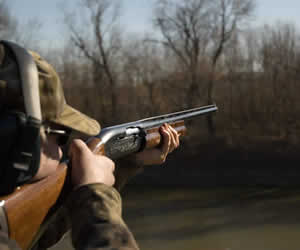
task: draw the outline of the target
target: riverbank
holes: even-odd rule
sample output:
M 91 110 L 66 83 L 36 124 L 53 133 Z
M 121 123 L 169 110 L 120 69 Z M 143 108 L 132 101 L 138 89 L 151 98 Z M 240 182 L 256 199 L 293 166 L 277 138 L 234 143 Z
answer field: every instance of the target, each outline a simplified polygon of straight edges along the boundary
M 187 143 L 190 139 L 184 142 L 182 146 L 176 151 L 170 154 L 167 160 L 163 166 L 154 166 L 146 168 L 142 174 L 133 179 L 131 183 L 138 185 L 151 185 L 182 186 L 180 187 L 191 186 L 209 187 L 220 186 L 254 186 L 258 185 L 267 186 L 291 186 L 298 187 L 300 183 L 300 148 L 297 144 L 293 145 L 285 140 L 259 138 L 249 139 L 242 138 L 229 144 L 220 139 L 210 143 L 196 144 L 192 145 Z
M 300 245 L 299 235 L 300 231 L 300 189 L 260 188 L 171 188 L 131 187 L 123 193 L 124 212 L 124 219 L 130 227 L 143 250 L 169 250 L 251 250 L 280 250 L 285 249 L 298 250 Z
M 222 187 L 214 188 L 184 188 L 127 186 L 122 193 L 123 201 L 123 218 L 133 233 L 141 249 L 146 250 L 251 250 L 281 250 L 285 249 L 298 250 L 300 246 L 300 188 L 268 188 L 252 187 L 226 188 Z M 51 250 L 72 249 L 69 235 Z

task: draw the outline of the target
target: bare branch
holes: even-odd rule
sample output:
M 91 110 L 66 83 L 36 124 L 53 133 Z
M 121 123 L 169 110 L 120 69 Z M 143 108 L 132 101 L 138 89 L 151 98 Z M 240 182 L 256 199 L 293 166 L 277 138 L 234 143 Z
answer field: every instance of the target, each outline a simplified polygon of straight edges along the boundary
M 4 0 L 0 0 L 0 34 L 2 39 L 9 39 L 15 35 L 16 33 L 17 26 L 17 22 L 15 18 L 11 16 L 7 2 L 7 1 Z
M 119 55 L 122 44 L 121 33 L 118 27 L 118 22 L 120 10 L 120 4 L 117 2 L 112 2 L 108 0 L 80 0 L 81 6 L 82 4 L 81 13 L 74 14 L 72 19 L 66 19 L 66 23 L 71 34 L 71 41 L 93 65 L 95 83 L 102 86 L 106 83 L 108 85 L 111 98 L 111 106 L 112 112 L 109 114 L 117 114 L 113 110 L 117 107 L 116 100 L 116 89 L 118 82 L 117 68 L 118 63 L 117 59 Z M 84 27 L 83 25 L 75 25 L 74 19 L 78 20 L 82 19 L 87 20 Z M 101 84 L 99 81 L 99 75 L 101 75 Z

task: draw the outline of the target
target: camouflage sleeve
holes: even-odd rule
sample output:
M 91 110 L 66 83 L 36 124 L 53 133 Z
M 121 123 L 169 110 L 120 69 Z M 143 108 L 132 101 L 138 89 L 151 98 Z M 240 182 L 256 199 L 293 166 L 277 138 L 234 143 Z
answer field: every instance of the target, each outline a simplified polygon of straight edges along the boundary
M 75 249 L 120 249 L 124 250 L 135 249 L 139 249 L 135 240 L 132 234 L 127 227 L 121 216 L 121 198 L 118 192 L 114 188 L 101 184 L 92 184 L 90 185 L 82 186 L 73 192 L 68 202 L 68 208 L 70 212 L 72 227 L 72 242 Z

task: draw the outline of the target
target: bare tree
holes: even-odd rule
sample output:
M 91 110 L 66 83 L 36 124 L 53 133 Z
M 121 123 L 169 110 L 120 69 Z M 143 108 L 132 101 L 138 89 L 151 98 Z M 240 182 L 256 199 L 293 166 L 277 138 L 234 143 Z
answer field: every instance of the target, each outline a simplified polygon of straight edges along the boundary
M 279 23 L 274 26 L 265 26 L 262 31 L 260 48 L 261 62 L 263 68 L 266 73 L 272 74 L 272 78 L 275 82 L 280 73 L 287 72 L 291 73 L 293 72 L 297 72 L 297 49 L 298 51 L 297 42 L 298 38 L 296 33 L 296 29 L 293 24 Z
M 120 6 L 119 2 L 114 2 L 107 0 L 81 0 L 80 3 L 81 6 L 80 13 L 76 13 L 72 15 L 65 14 L 66 17 L 65 22 L 71 34 L 71 41 L 82 53 L 85 58 L 89 60 L 93 68 L 93 75 L 95 87 L 99 90 L 100 98 L 107 99 L 107 96 L 110 96 L 110 105 L 111 110 L 105 109 L 101 111 L 106 113 L 102 116 L 110 120 L 116 120 L 117 118 L 116 112 L 117 106 L 117 91 L 118 79 L 116 73 L 118 69 L 118 61 L 121 45 L 121 34 L 118 21 L 120 13 Z
M 42 26 L 41 22 L 34 18 L 26 22 L 21 22 L 15 17 L 11 15 L 10 6 L 8 0 L 0 0 L 0 33 L 1 39 L 13 40 L 18 43 L 29 49 L 36 50 L 40 50 L 39 44 L 41 36 L 39 32 Z
M 32 18 L 25 22 L 21 22 L 18 20 L 15 32 L 12 36 L 12 39 L 18 43 L 29 49 L 36 51 L 41 51 L 43 50 L 41 45 L 42 35 L 41 30 L 42 32 L 42 26 L 43 26 L 41 21 L 35 18 Z
M 168 49 L 173 52 L 177 59 L 184 69 L 187 74 L 189 83 L 188 84 L 186 103 L 188 107 L 193 106 L 197 97 L 199 85 L 199 68 L 200 62 L 207 50 L 209 42 L 209 10 L 211 1 L 207 0 L 187 0 L 178 2 L 170 0 L 157 1 L 154 23 L 157 28 L 161 33 L 163 38 L 161 42 Z
M 212 70 L 212 77 L 209 85 L 208 96 L 208 101 L 211 102 L 213 101 L 213 83 L 214 73 L 216 69 L 217 63 L 220 57 L 224 50 L 224 48 L 236 32 L 240 32 L 243 26 L 252 15 L 255 8 L 254 0 L 214 0 L 214 7 L 211 11 L 212 13 L 211 18 L 212 18 L 211 22 L 212 48 L 211 60 Z
M 126 47 L 123 51 L 123 58 L 124 62 L 123 69 L 123 73 L 126 78 L 125 82 L 133 84 L 136 89 L 142 88 L 146 89 L 146 95 L 139 93 L 143 96 L 138 96 L 137 100 L 140 104 L 139 105 L 140 110 L 143 106 L 146 109 L 141 112 L 145 116 L 145 112 L 149 115 L 153 115 L 159 112 L 160 103 L 159 102 L 160 100 L 155 92 L 158 86 L 158 83 L 161 78 L 164 71 L 163 69 L 165 62 L 163 55 L 164 55 L 162 48 L 156 44 L 147 42 L 149 40 L 147 34 L 146 38 L 130 40 Z M 144 99 L 146 97 L 148 101 Z
M 157 4 L 154 21 L 156 26 L 160 31 L 163 37 L 162 43 L 174 53 L 185 68 L 190 77 L 189 81 L 190 83 L 187 94 L 187 100 L 188 106 L 193 106 L 196 98 L 198 98 L 199 78 L 201 61 L 209 58 L 209 62 L 211 69 L 210 80 L 208 81 L 206 102 L 213 103 L 213 93 L 217 63 L 226 45 L 230 40 L 233 34 L 241 29 L 246 20 L 250 17 L 254 10 L 254 0 L 185 0 L 180 2 L 172 0 L 159 0 Z M 212 134 L 214 132 L 213 120 L 211 116 L 208 116 L 208 127 Z
M 277 123 L 280 131 L 280 134 L 286 136 L 290 133 L 289 129 L 291 128 L 291 121 L 295 121 L 298 120 L 291 117 L 298 112 L 297 103 L 298 98 L 295 94 L 295 88 L 299 79 L 299 52 L 300 50 L 299 37 L 293 24 L 277 23 L 276 26 L 265 26 L 262 31 L 260 45 L 260 61 L 265 77 L 265 81 L 270 82 L 270 86 L 272 91 L 273 100 L 271 112 L 271 119 L 273 123 Z
M 9 7 L 6 0 L 0 0 L 0 33 L 1 39 L 11 39 L 11 37 L 15 34 L 17 25 L 17 22 L 15 18 L 11 16 L 9 9 Z
M 244 45 L 243 47 L 245 51 L 245 70 L 248 72 L 262 71 L 259 62 L 259 43 L 258 34 L 256 30 L 248 29 L 243 36 L 243 41 Z

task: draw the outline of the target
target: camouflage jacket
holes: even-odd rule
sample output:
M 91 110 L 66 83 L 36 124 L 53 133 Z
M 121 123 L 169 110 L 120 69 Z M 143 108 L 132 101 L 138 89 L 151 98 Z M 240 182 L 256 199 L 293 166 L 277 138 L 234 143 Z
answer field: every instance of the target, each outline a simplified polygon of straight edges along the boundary
M 101 184 L 92 184 L 94 185 L 83 186 L 78 189 L 70 198 L 68 205 L 71 217 L 72 229 L 72 242 L 75 249 L 120 249 L 124 250 L 129 249 L 139 249 L 132 234 L 125 224 L 121 216 L 121 198 L 118 192 L 114 189 Z
M 124 250 L 135 249 L 139 249 L 135 240 L 132 234 L 124 222 L 121 216 L 121 198 L 119 194 L 115 189 L 102 184 L 93 184 L 80 187 L 72 193 L 67 202 L 66 206 L 66 210 L 63 214 L 67 211 L 69 214 L 68 218 L 71 228 L 72 242 L 75 249 L 119 249 Z M 0 237 L 0 245 L 1 249 L 16 249 L 14 243 L 4 238 Z M 49 241 L 49 235 L 46 231 L 46 239 L 48 240 L 43 242 L 43 237 L 39 243 L 38 249 L 45 249 L 51 245 Z M 53 234 L 53 239 L 57 241 L 56 236 Z M 64 225 L 69 224 L 64 221 L 61 223 Z M 57 224 L 54 228 L 58 229 Z M 65 229 L 61 229 L 60 230 L 65 231 Z

